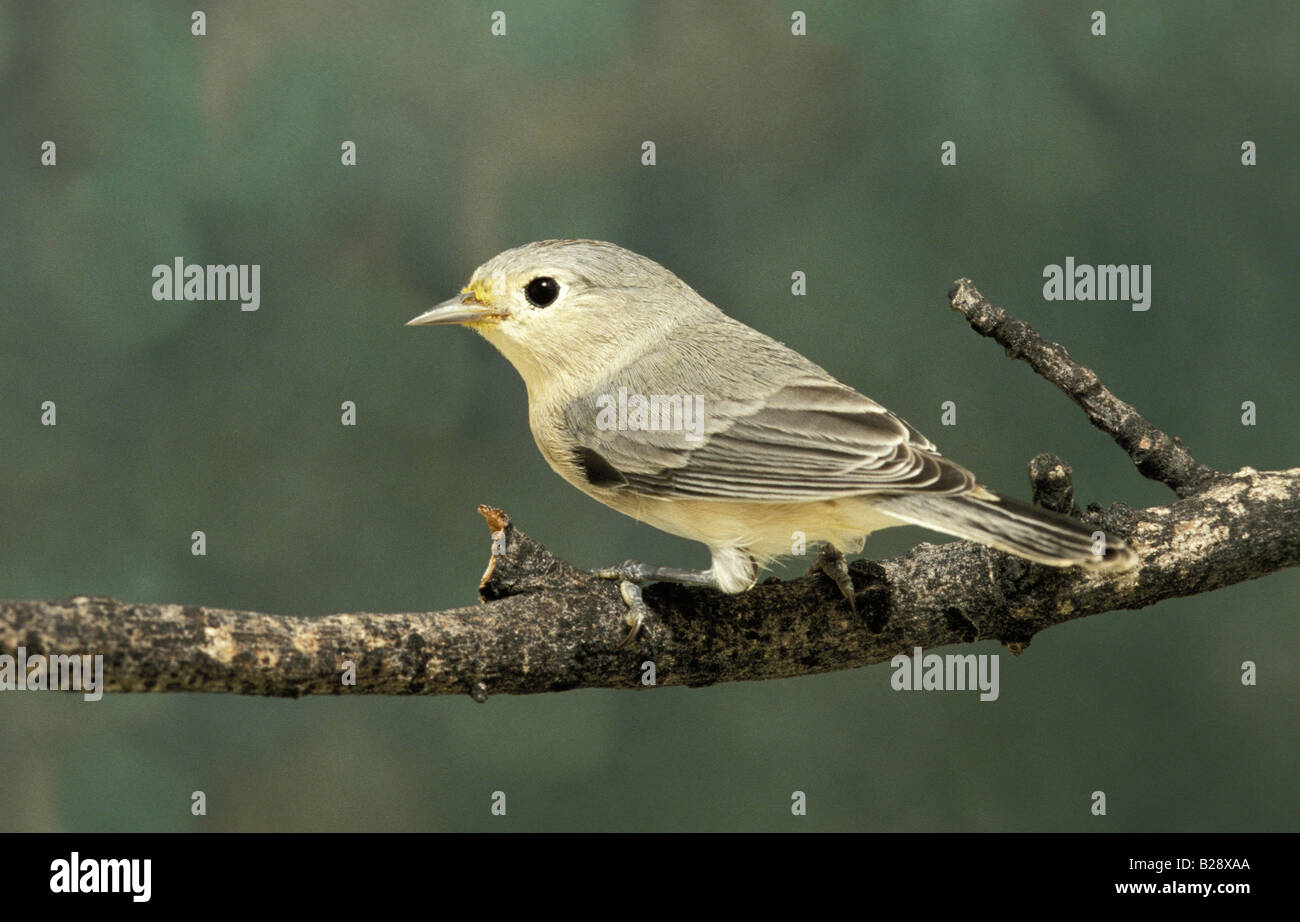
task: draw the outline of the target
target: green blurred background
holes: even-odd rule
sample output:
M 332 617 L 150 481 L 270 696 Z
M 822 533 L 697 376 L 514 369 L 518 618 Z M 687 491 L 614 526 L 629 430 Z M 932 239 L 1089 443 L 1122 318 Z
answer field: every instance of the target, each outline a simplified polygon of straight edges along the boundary
M 659 260 L 733 315 L 784 341 L 907 418 L 996 489 L 1027 497 L 1026 460 L 1047 449 L 1073 463 L 1079 501 L 1169 502 L 1062 396 L 946 309 L 946 289 L 960 275 L 1095 369 L 1113 390 L 1220 470 L 1297 465 L 1297 75 L 1297 4 L 1111 4 L 1105 38 L 1089 34 L 1094 3 L 632 3 L 212 2 L 204 38 L 190 35 L 192 3 L 0 2 L 0 597 L 49 599 L 85 593 L 306 615 L 349 610 L 415 611 L 471 604 L 490 546 L 476 503 L 505 507 L 522 528 L 579 566 L 627 559 L 706 566 L 707 551 L 624 518 L 577 493 L 549 471 L 530 441 L 523 385 L 505 360 L 469 331 L 403 327 L 499 250 L 542 237 L 606 238 Z M 1003 654 L 1000 699 L 891 693 L 888 665 L 794 680 L 643 692 L 580 691 L 534 697 L 264 700 L 228 695 L 0 695 L 0 830 L 1296 830 L 1298 574 L 1291 570 L 1220 592 L 1070 623 L 1039 636 L 1019 660 L 987 641 L 972 651 Z M 1153 305 L 1044 302 L 1041 270 L 1070 256 L 1087 263 L 1152 263 Z M 180 256 L 193 263 L 260 263 L 262 306 L 153 301 L 151 268 Z M 909 527 L 871 538 L 866 552 L 886 557 L 938 536 Z M 1258 662 L 1260 686 L 1241 686 L 1241 661 Z M 209 816 L 191 817 L 189 794 L 207 791 Z M 791 9 L 807 11 L 808 36 L 790 35 Z M 1089 815 L 1091 791 L 1107 792 L 1109 816 Z M 508 794 L 509 816 L 489 816 L 489 794 Z M 809 794 L 808 817 L 789 815 L 794 789 Z M 1240 165 L 1243 140 L 1259 144 L 1259 166 Z M 942 401 L 957 401 L 958 425 L 939 425 Z M 57 142 L 57 167 L 39 165 L 42 141 Z M 208 556 L 190 556 L 193 530 L 208 533 Z M 340 426 L 342 401 L 356 401 L 359 425 Z M 58 404 L 58 427 L 39 425 L 44 400 Z M 790 295 L 792 271 L 807 272 L 808 296 Z M 957 166 L 940 167 L 940 144 L 957 143 Z M 489 34 L 492 10 L 507 12 L 507 35 Z M 1241 425 L 1242 401 L 1257 402 L 1259 425 Z M 339 165 L 345 140 L 358 144 L 357 166 Z M 657 166 L 639 164 L 645 139 L 657 143 Z

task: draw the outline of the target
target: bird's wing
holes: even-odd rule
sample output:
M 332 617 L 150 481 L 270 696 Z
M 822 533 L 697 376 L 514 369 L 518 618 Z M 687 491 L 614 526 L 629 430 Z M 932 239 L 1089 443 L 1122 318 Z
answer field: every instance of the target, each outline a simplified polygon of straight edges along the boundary
M 618 377 L 630 393 L 644 392 L 646 381 L 676 381 L 689 401 L 695 385 L 704 413 L 693 440 L 689 431 L 591 425 L 595 408 L 589 396 L 565 407 L 565 426 L 578 443 L 573 459 L 590 485 L 655 497 L 771 501 L 810 501 L 874 493 L 962 493 L 976 486 L 973 474 L 939 454 L 932 443 L 904 421 L 778 343 L 761 336 L 763 343 L 752 343 L 765 360 L 753 363 L 759 374 L 719 376 L 706 362 L 710 356 L 696 356 L 695 372 L 687 362 L 648 376 L 643 368 Z M 763 383 L 761 375 L 780 378 L 780 384 Z

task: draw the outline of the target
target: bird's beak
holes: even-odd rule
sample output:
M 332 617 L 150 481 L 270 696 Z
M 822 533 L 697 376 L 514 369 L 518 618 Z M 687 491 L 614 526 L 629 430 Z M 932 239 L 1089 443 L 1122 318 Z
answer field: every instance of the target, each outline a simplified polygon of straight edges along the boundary
M 479 302 L 473 292 L 467 292 L 441 303 L 408 321 L 406 325 L 464 324 L 475 325 L 500 319 L 500 314 L 489 307 Z

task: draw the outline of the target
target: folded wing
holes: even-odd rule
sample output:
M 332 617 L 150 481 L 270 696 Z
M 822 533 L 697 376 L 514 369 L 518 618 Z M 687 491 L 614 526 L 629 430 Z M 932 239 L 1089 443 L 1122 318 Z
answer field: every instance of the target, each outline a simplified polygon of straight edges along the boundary
M 594 411 L 588 401 L 576 402 L 567 409 L 571 432 L 584 434 L 580 462 L 602 486 L 654 497 L 770 501 L 812 501 L 875 493 L 953 494 L 973 489 L 973 474 L 940 455 L 924 436 L 880 405 L 828 376 L 803 369 L 763 396 L 703 398 L 702 438 L 692 441 L 684 431 L 601 428 L 592 439 L 592 426 L 577 417 Z

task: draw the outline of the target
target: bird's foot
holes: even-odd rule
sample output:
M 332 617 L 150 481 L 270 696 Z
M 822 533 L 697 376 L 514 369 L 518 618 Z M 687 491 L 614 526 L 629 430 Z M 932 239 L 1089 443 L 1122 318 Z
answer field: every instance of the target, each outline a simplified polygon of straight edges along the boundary
M 630 646 L 639 635 L 643 627 L 648 609 L 642 597 L 641 587 L 636 583 L 626 580 L 622 580 L 619 585 L 620 593 L 628 609 L 624 617 L 624 625 L 629 629 L 618 645 L 620 649 Z
M 618 647 L 624 647 L 632 643 L 641 631 L 648 609 L 642 597 L 641 586 L 648 582 L 662 581 L 715 588 L 720 588 L 711 571 L 656 566 L 633 560 L 629 560 L 617 566 L 599 568 L 591 572 L 598 578 L 618 580 L 620 592 L 629 610 L 624 619 L 629 631 Z
M 815 560 L 809 568 L 808 573 L 821 572 L 830 578 L 838 587 L 852 610 L 856 615 L 855 590 L 845 557 L 842 553 L 830 544 L 824 544 Z

